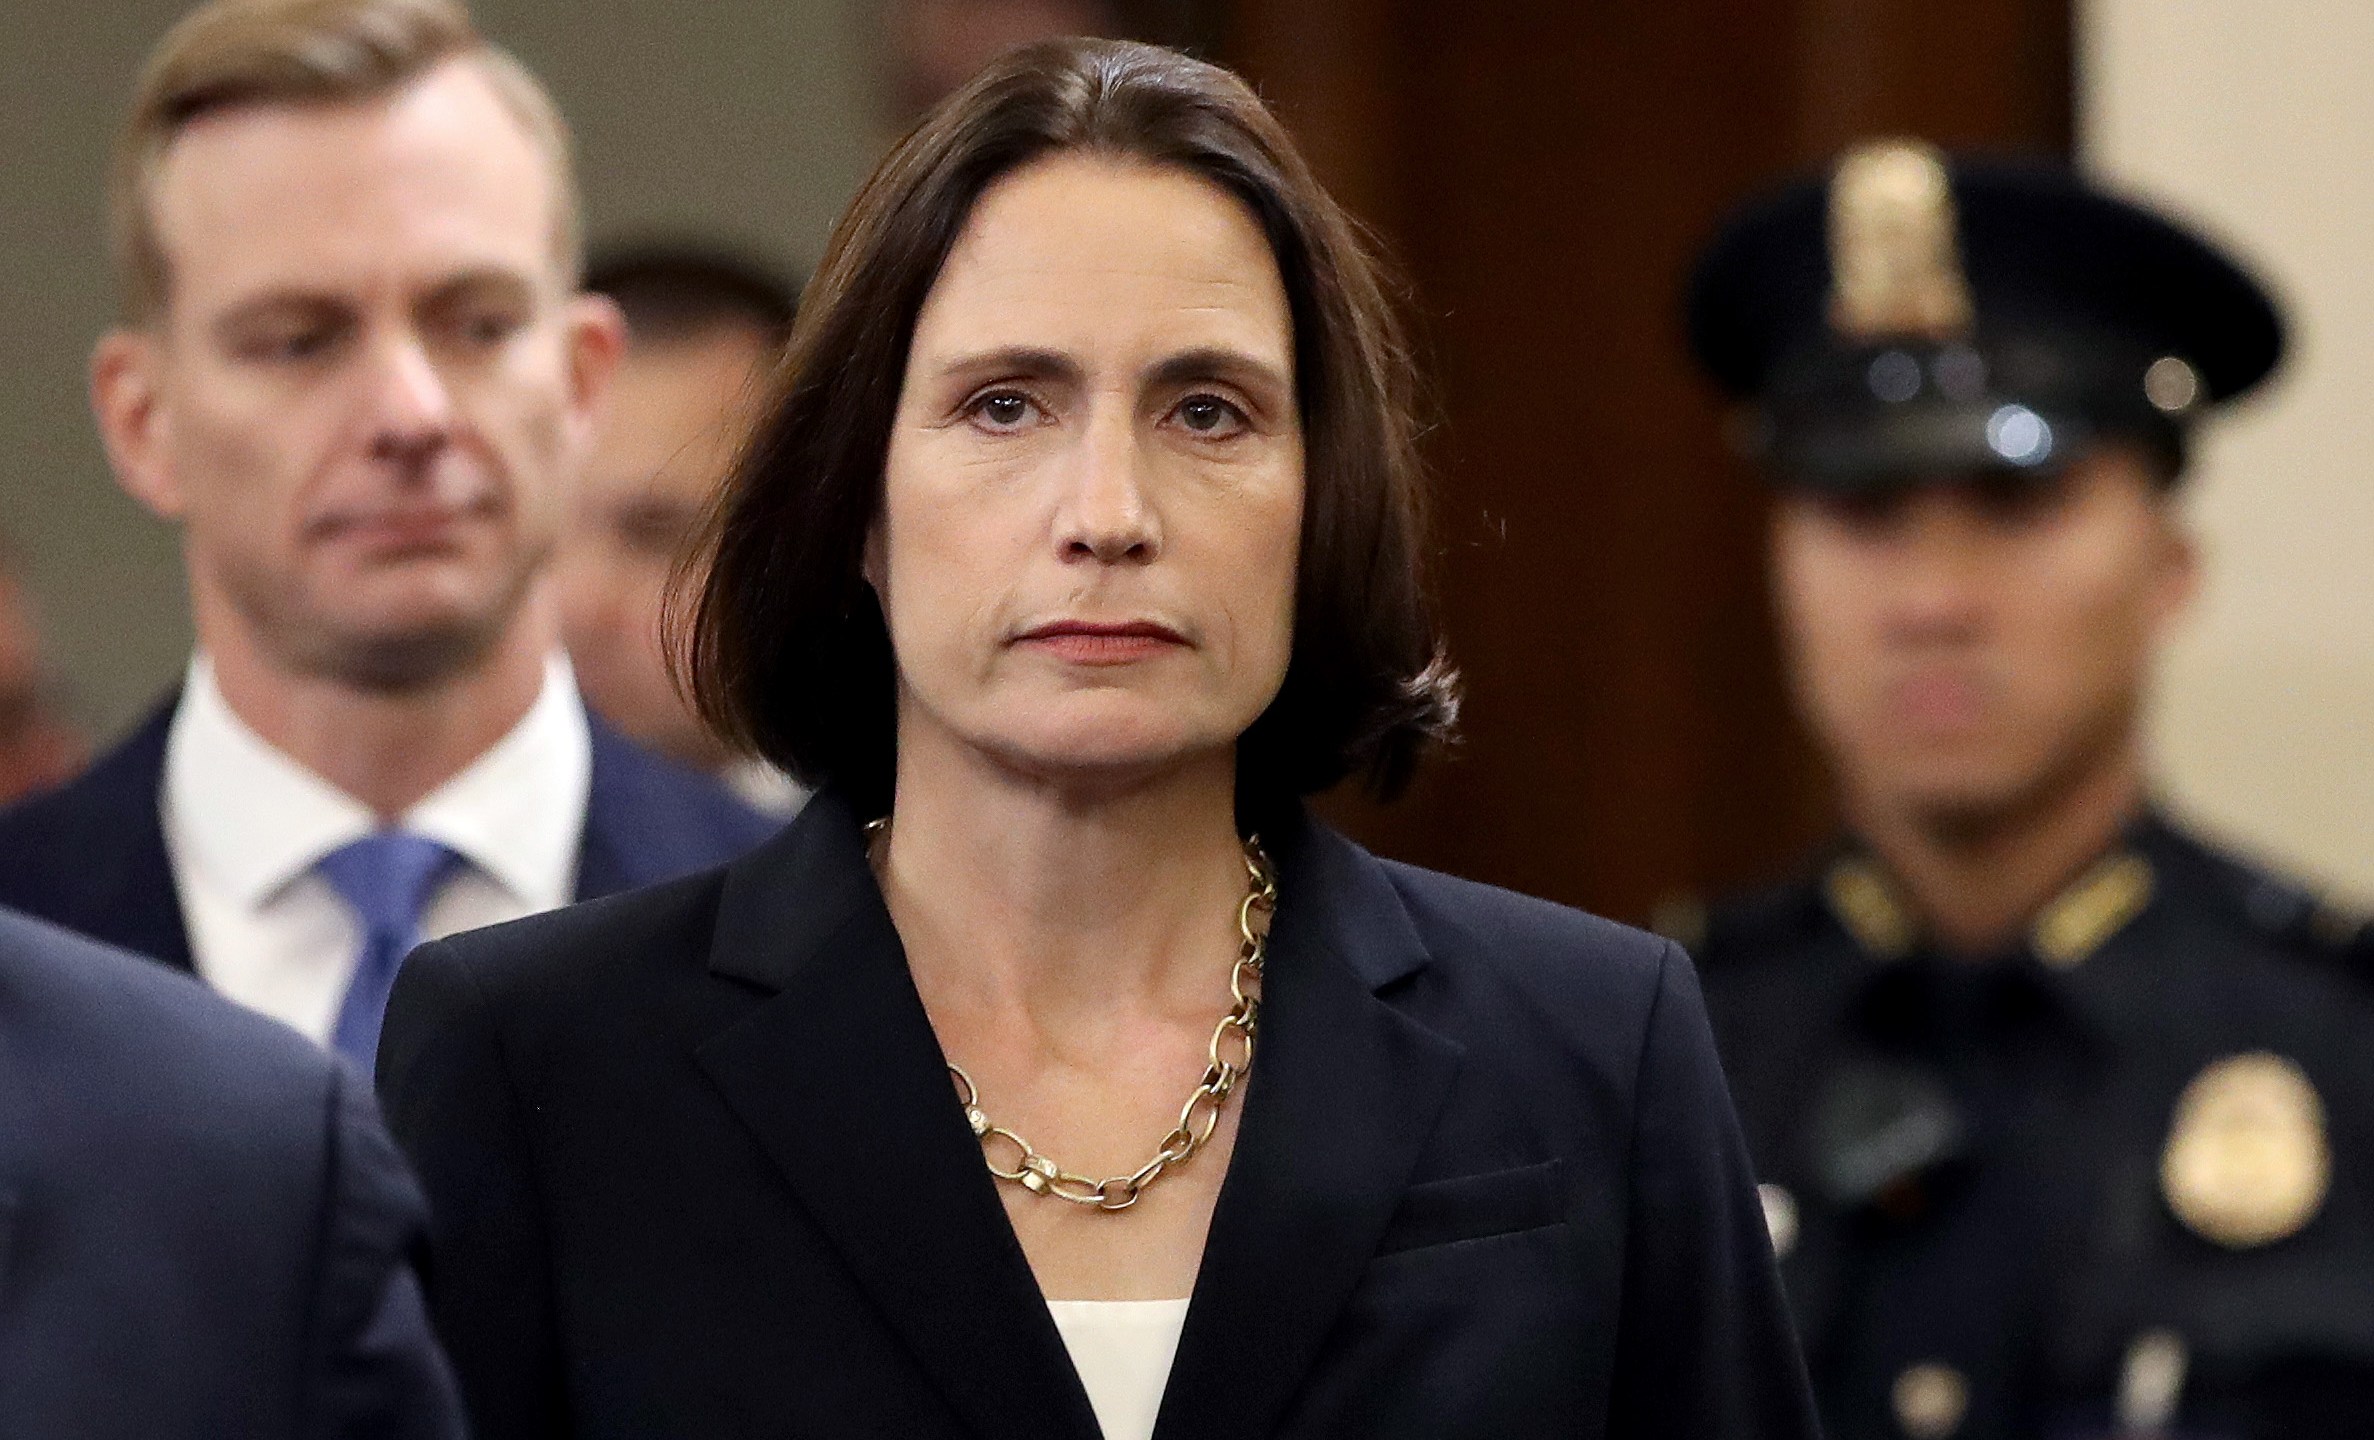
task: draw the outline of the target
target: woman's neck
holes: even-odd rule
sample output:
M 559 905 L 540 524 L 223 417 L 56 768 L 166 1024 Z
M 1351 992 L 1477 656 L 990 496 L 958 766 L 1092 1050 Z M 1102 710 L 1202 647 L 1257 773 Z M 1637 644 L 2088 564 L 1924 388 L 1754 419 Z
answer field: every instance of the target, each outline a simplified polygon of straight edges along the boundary
M 1004 1015 L 1040 1028 L 1062 1028 L 1071 1017 L 1209 1009 L 1216 984 L 1224 989 L 1246 877 L 1234 816 L 1234 754 L 1222 752 L 1127 786 L 1062 785 L 1019 774 L 957 747 L 902 733 L 893 824 L 878 861 L 885 897 L 927 1000 L 958 1004 L 973 1015 Z

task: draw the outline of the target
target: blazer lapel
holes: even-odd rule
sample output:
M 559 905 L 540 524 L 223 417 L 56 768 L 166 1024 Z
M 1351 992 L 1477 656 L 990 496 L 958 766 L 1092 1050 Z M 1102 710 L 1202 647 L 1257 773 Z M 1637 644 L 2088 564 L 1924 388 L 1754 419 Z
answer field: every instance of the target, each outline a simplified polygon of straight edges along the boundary
M 732 868 L 720 903 L 711 970 L 776 992 L 697 1048 L 698 1061 L 783 1174 L 790 1189 L 946 1399 L 979 1435 L 1095 1440 L 1097 1424 L 964 1119 L 866 859 L 859 821 L 829 791 L 812 802 L 789 830 Z
M 1256 1437 L 1274 1430 L 1383 1235 L 1443 1103 L 1463 1052 L 1456 1043 L 1407 1019 L 1376 994 L 1425 966 L 1426 950 L 1380 863 L 1325 828 L 1300 818 L 1272 836 L 1282 895 L 1270 938 L 1261 1029 L 1245 1110 L 1157 1427 L 1158 1437 Z
M 599 898 L 660 880 L 675 872 L 665 866 L 672 856 L 650 856 L 648 852 L 662 837 L 636 836 L 632 810 L 625 793 L 635 757 L 628 750 L 628 743 L 587 711 L 591 756 L 588 790 L 574 894 L 578 901 Z
M 52 892 L 27 905 L 45 918 L 86 935 L 187 971 L 195 968 L 162 827 L 162 799 L 167 741 L 178 693 L 80 779 L 39 804 L 55 818 L 49 842 Z
M 12 1189 L 0 1188 L 0 1307 L 4 1307 L 9 1296 L 15 1232 L 20 1202 L 17 1194 Z

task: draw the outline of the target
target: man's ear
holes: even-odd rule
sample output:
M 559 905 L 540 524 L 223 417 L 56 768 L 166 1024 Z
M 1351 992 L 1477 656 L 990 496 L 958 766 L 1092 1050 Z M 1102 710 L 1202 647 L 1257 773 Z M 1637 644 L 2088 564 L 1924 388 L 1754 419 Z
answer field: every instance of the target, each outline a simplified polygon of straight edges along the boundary
M 2190 609 L 2200 588 L 2202 561 L 2199 540 L 2181 512 L 2176 498 L 2172 495 L 2161 497 L 2161 572 L 2157 587 L 2157 621 L 2165 629 Z
M 162 397 L 163 361 L 159 339 L 149 331 L 118 327 L 102 337 L 94 351 L 89 370 L 90 402 L 106 453 L 119 485 L 151 512 L 169 521 L 181 518 L 186 501 L 168 458 L 169 414 Z
M 620 308 L 606 296 L 584 292 L 568 299 L 564 320 L 571 440 L 580 455 L 590 444 L 606 409 L 612 384 L 627 344 L 626 324 Z

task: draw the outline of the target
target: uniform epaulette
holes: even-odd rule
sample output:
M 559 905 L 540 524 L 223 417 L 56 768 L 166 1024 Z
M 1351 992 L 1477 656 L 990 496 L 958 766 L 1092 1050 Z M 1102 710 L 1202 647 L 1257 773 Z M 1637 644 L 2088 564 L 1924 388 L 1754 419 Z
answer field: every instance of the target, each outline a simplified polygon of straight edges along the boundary
M 2258 864 L 2212 847 L 2191 836 L 2179 836 L 2196 871 L 2195 884 L 2202 899 L 2230 915 L 2257 938 L 2293 952 L 2347 964 L 2362 978 L 2374 983 L 2374 918 L 2341 897 L 2309 887 Z

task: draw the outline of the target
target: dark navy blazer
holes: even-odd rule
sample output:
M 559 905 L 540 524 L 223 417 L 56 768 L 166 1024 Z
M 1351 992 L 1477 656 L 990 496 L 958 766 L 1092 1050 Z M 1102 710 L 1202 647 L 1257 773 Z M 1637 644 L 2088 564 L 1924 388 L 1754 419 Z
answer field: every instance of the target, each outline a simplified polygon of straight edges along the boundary
M 194 966 L 163 833 L 160 807 L 167 739 L 174 707 L 171 702 L 78 780 L 0 812 L 0 902 L 73 930 L 186 970 Z M 590 899 L 689 873 L 736 857 L 771 833 L 780 823 L 752 811 L 713 780 L 639 748 L 590 716 L 592 741 L 590 789 L 577 876 L 576 899 Z
M 192 978 L 0 910 L 0 1435 L 13 1440 L 125 1440 L 377 1436 L 395 1440 L 441 1440 L 463 1433 L 461 1401 L 429 1327 L 412 1265 L 425 1240 L 426 1210 L 360 1076 L 292 1031 L 211 994 Z
M 377 1071 L 391 1127 L 418 1167 L 435 1212 L 431 1306 L 481 1433 L 513 1438 L 798 1436 L 1095 1440 L 1096 1422 L 953 1091 L 847 805 L 827 791 L 783 835 L 731 866 L 656 888 L 426 945 L 406 964 L 389 1009 Z M 1162 1440 L 1672 1437 L 1807 1440 L 1815 1425 L 1756 1194 L 1687 958 L 1671 944 L 1567 909 L 1377 859 L 1297 812 L 1264 835 L 1281 874 L 1258 1056 L 1156 1435 Z

